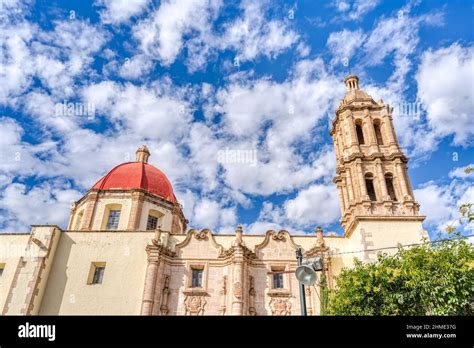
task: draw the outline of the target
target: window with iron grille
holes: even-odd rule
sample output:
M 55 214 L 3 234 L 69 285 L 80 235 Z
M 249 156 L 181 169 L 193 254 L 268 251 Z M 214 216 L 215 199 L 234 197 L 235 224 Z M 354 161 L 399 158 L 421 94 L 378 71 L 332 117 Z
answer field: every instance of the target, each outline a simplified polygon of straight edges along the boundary
M 149 214 L 147 222 L 147 226 L 146 229 L 149 230 L 155 230 L 157 228 L 158 224 L 158 218 L 156 216 L 150 215 Z
M 107 230 L 114 230 L 118 229 L 119 222 L 120 216 L 120 210 L 110 210 L 106 227 Z
M 105 267 L 103 266 L 96 266 L 94 270 L 94 276 L 93 274 L 92 284 L 102 284 Z
M 195 288 L 200 287 L 202 287 L 202 283 L 203 269 L 192 269 L 192 280 L 191 287 Z
M 282 289 L 284 288 L 283 279 L 283 274 L 281 273 L 275 273 L 277 274 L 273 274 L 273 288 L 276 289 Z

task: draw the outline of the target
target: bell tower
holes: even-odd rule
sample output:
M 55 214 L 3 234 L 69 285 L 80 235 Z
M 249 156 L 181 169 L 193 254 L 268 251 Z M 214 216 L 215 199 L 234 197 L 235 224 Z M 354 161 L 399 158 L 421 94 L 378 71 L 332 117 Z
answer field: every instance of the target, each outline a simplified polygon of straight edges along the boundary
M 420 228 L 424 217 L 419 215 L 419 205 L 414 199 L 413 192 L 407 172 L 407 165 L 408 159 L 401 150 L 393 127 L 392 108 L 381 100 L 376 103 L 371 96 L 359 88 L 359 78 L 353 74 L 345 78 L 346 94 L 339 104 L 330 132 L 334 142 L 337 161 L 336 175 L 333 181 L 337 186 L 339 195 L 341 211 L 341 222 L 346 234 L 351 234 L 356 227 L 363 221 L 374 221 L 380 224 L 385 221 L 389 221 L 392 227 L 396 220 L 400 222 L 407 221 L 418 222 Z

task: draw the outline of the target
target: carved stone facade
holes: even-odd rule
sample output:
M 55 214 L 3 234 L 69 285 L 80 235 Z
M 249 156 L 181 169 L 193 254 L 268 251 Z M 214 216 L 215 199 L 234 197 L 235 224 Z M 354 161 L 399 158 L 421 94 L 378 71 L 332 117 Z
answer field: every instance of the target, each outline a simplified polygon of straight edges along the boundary
M 297 264 L 295 253 L 300 247 L 305 257 L 322 257 L 328 286 L 334 288 L 334 278 L 343 267 L 352 267 L 354 256 L 366 262 L 375 259 L 374 248 L 416 243 L 426 236 L 407 173 L 407 159 L 398 145 L 392 123 L 391 108 L 382 102 L 376 102 L 366 93 L 359 89 L 359 80 L 355 75 L 346 78 L 347 93 L 336 112 L 331 131 L 337 159 L 337 171 L 334 180 L 339 192 L 344 235 L 325 235 L 319 226 L 312 234 L 296 235 L 284 230 L 247 235 L 241 225 L 231 232 L 215 234 L 209 229 L 187 229 L 188 223 L 164 173 L 147 163 L 150 153 L 145 146 L 137 149 L 137 160 L 119 165 L 102 178 L 73 206 L 68 229 L 62 230 L 56 226 L 34 226 L 32 233 L 0 235 L 0 266 L 4 268 L 0 290 L 0 308 L 3 314 L 127 314 L 160 315 L 295 315 L 301 314 L 299 284 L 294 274 Z M 320 314 L 319 290 L 317 286 L 305 290 L 308 314 Z M 2 250 L 9 250 L 19 245 L 23 247 L 23 254 L 2 254 Z M 103 276 L 99 282 L 91 282 L 97 267 L 102 268 Z M 25 255 L 33 250 L 40 253 L 32 258 Z

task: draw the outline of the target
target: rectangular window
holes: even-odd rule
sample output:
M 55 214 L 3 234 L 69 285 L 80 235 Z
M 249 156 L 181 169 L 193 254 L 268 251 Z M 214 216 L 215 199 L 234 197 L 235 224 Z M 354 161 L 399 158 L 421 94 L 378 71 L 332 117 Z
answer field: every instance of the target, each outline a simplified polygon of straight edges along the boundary
M 0 263 L 0 279 L 3 275 L 5 266 L 5 263 Z
M 273 288 L 276 289 L 282 289 L 284 288 L 283 277 L 283 273 L 275 273 L 277 274 L 273 274 Z
M 146 229 L 149 230 L 156 230 L 156 229 L 158 225 L 158 218 L 155 216 L 149 215 L 148 217 Z
M 194 288 L 202 287 L 202 283 L 203 269 L 192 269 L 192 278 L 191 287 Z
M 119 222 L 120 216 L 120 210 L 110 210 L 106 227 L 107 230 L 114 230 L 118 229 Z
M 104 267 L 98 266 L 100 267 L 95 267 L 94 274 L 92 282 L 92 284 L 102 284 L 105 267 Z
M 103 278 L 104 276 L 106 263 L 104 262 L 92 262 L 90 270 L 87 284 L 102 284 L 103 282 Z

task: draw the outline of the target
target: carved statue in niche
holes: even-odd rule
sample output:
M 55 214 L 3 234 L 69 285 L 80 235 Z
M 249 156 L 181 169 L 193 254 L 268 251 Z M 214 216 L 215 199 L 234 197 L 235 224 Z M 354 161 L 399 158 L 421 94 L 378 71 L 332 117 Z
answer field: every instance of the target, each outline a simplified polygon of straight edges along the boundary
M 219 311 L 220 315 L 224 315 L 226 311 L 226 303 L 227 285 L 227 276 L 223 276 L 223 283 L 222 288 L 220 292 L 221 298 L 221 305 Z
M 185 308 L 185 315 L 189 315 L 193 316 L 203 315 L 204 313 L 205 306 L 207 302 L 204 295 L 187 295 L 185 298 L 184 302 Z
M 250 285 L 249 283 L 250 290 L 249 288 L 249 315 L 254 316 L 258 313 L 256 313 L 255 300 L 255 296 L 256 294 L 254 286 L 254 277 L 252 276 L 250 276 L 249 281 Z
M 165 275 L 164 284 L 162 291 L 160 311 L 161 315 L 167 315 L 169 312 L 168 307 L 169 287 L 169 282 L 170 280 L 169 275 Z
M 269 304 L 273 316 L 286 316 L 291 314 L 291 309 L 292 305 L 290 299 L 285 297 L 272 297 L 272 298 Z

